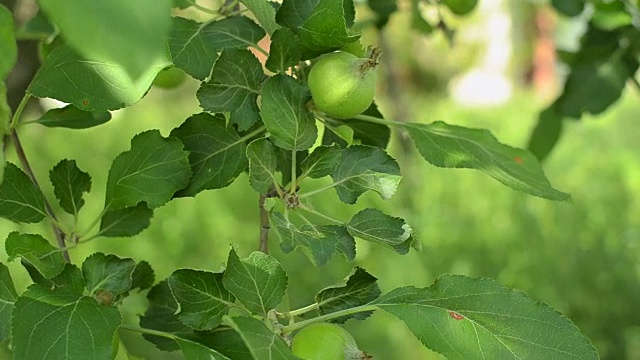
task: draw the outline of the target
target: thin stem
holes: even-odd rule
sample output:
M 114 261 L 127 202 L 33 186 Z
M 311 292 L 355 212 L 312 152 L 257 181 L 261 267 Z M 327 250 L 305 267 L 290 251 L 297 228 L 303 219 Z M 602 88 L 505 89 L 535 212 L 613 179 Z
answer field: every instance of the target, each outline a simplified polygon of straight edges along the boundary
M 287 312 L 283 313 L 284 316 L 292 318 L 293 317 L 300 316 L 308 312 L 313 311 L 319 308 L 320 304 L 319 303 L 316 303 L 297 309 Z
M 338 181 L 340 182 L 335 182 L 328 185 L 315 190 L 300 194 L 299 197 L 301 199 L 308 197 L 327 190 L 332 188 L 343 182 L 344 181 Z
M 88 234 L 101 220 L 104 215 L 108 210 L 108 207 L 105 207 L 102 211 L 92 222 L 87 228 L 79 237 L 79 241 L 89 241 L 87 240 L 82 240 L 86 234 Z M 102 232 L 98 232 L 97 234 L 90 237 L 89 239 L 100 236 Z
M 29 163 L 16 131 L 12 128 L 10 135 L 20 162 L 24 170 L 27 174 L 31 181 L 38 190 L 42 192 L 41 188 Z M 45 209 L 49 217 L 52 221 L 52 226 L 57 242 L 59 248 L 63 249 L 66 247 L 65 240 L 65 235 L 61 228 L 56 216 L 49 202 L 45 196 L 44 201 Z M 68 251 L 63 250 L 63 256 L 66 262 L 70 262 Z
M 376 117 L 361 114 L 354 117 L 356 119 L 357 119 L 373 123 L 381 124 L 391 126 L 403 126 L 404 124 L 399 122 L 387 120 Z
M 344 226 L 344 222 L 340 221 L 322 213 L 308 207 L 302 204 L 301 204 L 297 207 L 303 210 L 330 221 Z
M 215 15 L 219 15 L 218 11 L 213 10 L 202 6 L 198 4 L 197 4 L 195 0 L 184 0 L 196 9 L 209 14 Z
M 296 181 L 297 181 L 296 174 L 297 170 L 296 167 L 297 157 L 296 159 L 297 153 L 296 149 L 292 150 L 292 154 L 291 175 L 291 184 L 290 193 L 296 193 L 297 186 Z
M 347 309 L 324 315 L 314 318 L 287 325 L 282 328 L 282 333 L 289 333 L 305 327 L 312 324 L 322 322 L 333 319 L 362 312 L 373 311 L 378 310 L 378 307 L 374 305 L 365 305 L 361 306 Z
M 267 51 L 261 47 L 256 43 L 257 44 L 253 44 L 253 47 L 263 55 L 267 57 L 270 55 L 268 51 Z
M 260 251 L 266 254 L 268 253 L 268 236 L 270 228 L 269 215 L 265 207 L 265 202 L 267 198 L 267 194 L 261 194 L 259 200 L 260 222 L 259 252 Z
M 9 125 L 10 129 L 13 129 L 17 126 L 22 114 L 22 113 L 31 97 L 31 94 L 27 93 L 26 93 L 24 97 L 22 99 L 13 116 Z
M 123 325 L 120 325 L 120 329 L 146 334 L 158 336 L 170 339 L 175 340 L 177 337 L 169 333 L 164 332 L 145 328 L 137 327 L 125 324 L 121 324 Z

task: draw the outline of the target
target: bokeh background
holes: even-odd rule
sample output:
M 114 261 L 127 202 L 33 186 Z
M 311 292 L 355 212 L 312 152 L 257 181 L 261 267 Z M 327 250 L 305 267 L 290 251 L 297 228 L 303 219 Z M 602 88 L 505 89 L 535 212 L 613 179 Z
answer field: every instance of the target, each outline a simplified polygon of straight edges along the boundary
M 377 277 L 383 292 L 402 285 L 429 286 L 440 274 L 451 273 L 494 278 L 556 308 L 569 318 L 593 341 L 603 359 L 640 359 L 640 129 L 640 90 L 630 85 L 620 100 L 602 115 L 567 123 L 562 138 L 543 166 L 553 186 L 572 195 L 572 203 L 550 202 L 513 191 L 481 173 L 470 170 L 446 170 L 429 165 L 410 147 L 402 133 L 395 133 L 388 152 L 400 162 L 404 178 L 397 195 L 389 201 L 383 201 L 375 194 L 364 195 L 355 206 L 339 205 L 335 194 L 313 198 L 315 208 L 330 209 L 334 217 L 346 219 L 364 207 L 375 205 L 392 214 L 408 219 L 424 248 L 401 256 L 380 247 L 358 241 L 356 262 L 348 263 L 339 256 L 318 270 L 299 251 L 283 255 L 273 235 L 269 250 L 289 272 L 288 304 L 293 308 L 309 305 L 318 290 L 341 281 L 357 264 Z M 568 50 L 575 46 L 582 27 L 579 20 L 568 21 L 551 13 L 542 1 L 480 0 L 480 6 L 470 17 L 448 19 L 456 34 L 452 45 L 443 34 L 424 36 L 411 31 L 404 2 L 382 35 L 365 27 L 362 43 L 384 47 L 377 101 L 386 117 L 417 122 L 444 121 L 465 126 L 487 128 L 504 143 L 524 148 L 539 112 L 555 98 L 565 71 L 555 59 L 539 58 L 545 42 Z M 258 247 L 258 196 L 250 187 L 244 174 L 226 189 L 201 193 L 197 197 L 175 200 L 156 211 L 150 227 L 137 237 L 117 239 L 100 238 L 71 250 L 71 257 L 76 263 L 99 250 L 150 262 L 159 281 L 177 268 L 188 267 L 216 271 L 223 268 L 231 245 L 244 257 Z M 111 122 L 88 130 L 51 129 L 29 124 L 21 130 L 22 144 L 47 195 L 53 200 L 52 187 L 47 183 L 48 171 L 62 159 L 75 159 L 81 169 L 92 174 L 93 186 L 81 214 L 81 230 L 100 214 L 109 165 L 118 154 L 127 150 L 133 135 L 151 128 L 158 128 L 165 136 L 191 114 L 200 111 L 194 95 L 198 84 L 190 80 L 174 90 L 152 88 L 147 97 L 132 107 L 116 112 Z M 362 348 L 378 359 L 441 359 L 439 355 L 426 350 L 396 318 L 378 312 L 365 321 L 345 323 Z M 121 333 L 131 355 L 149 359 L 181 359 L 181 354 L 161 354 L 135 334 Z M 137 316 L 145 311 L 145 292 L 126 299 L 126 321 L 137 324 Z M 0 239 L 13 230 L 52 232 L 45 224 L 20 226 L 0 220 Z M 8 264 L 20 292 L 30 284 L 26 271 L 16 262 Z M 360 4 L 359 19 L 366 22 L 370 13 Z M 25 120 L 39 117 L 38 109 L 30 109 Z M 11 148 L 7 158 L 16 161 Z M 1 253 L 0 260 L 6 263 L 6 254 Z M 118 358 L 128 358 L 122 350 Z

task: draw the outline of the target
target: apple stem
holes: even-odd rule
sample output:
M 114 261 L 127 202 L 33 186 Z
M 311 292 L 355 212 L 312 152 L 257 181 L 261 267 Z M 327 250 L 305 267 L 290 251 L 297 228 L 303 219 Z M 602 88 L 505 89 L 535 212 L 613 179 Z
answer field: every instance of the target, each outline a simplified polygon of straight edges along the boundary
M 379 47 L 374 47 L 369 49 L 369 57 L 360 65 L 359 70 L 363 75 L 370 70 L 375 69 L 379 64 L 378 60 L 382 52 L 381 48 Z

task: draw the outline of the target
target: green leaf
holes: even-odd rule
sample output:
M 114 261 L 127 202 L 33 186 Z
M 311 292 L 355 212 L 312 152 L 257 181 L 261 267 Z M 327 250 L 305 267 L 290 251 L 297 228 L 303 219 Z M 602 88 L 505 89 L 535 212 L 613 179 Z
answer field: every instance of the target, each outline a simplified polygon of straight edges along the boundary
M 169 48 L 174 64 L 198 80 L 204 80 L 212 75 L 212 70 L 217 58 L 217 51 L 227 48 L 244 48 L 255 45 L 265 36 L 265 31 L 248 18 L 241 16 L 236 16 L 213 22 L 199 23 L 179 17 L 173 18 L 173 26 L 168 41 Z
M 486 173 L 502 183 L 514 189 L 532 195 L 554 200 L 568 200 L 570 195 L 559 191 L 552 188 L 536 158 L 529 152 L 502 144 L 487 130 L 468 128 L 446 124 L 442 122 L 435 122 L 431 124 L 406 124 L 406 128 L 420 153 L 427 161 L 436 166 L 450 168 L 474 168 Z
M 315 297 L 316 302 L 319 306 L 318 310 L 321 316 L 327 314 L 363 305 L 375 300 L 380 296 L 380 289 L 377 283 L 377 278 L 368 273 L 360 267 L 356 267 L 352 272 L 345 280 L 346 283 L 341 285 L 328 287 L 320 291 Z M 333 322 L 342 323 L 351 318 L 362 320 L 369 316 L 372 312 L 361 312 L 351 315 L 345 316 L 330 320 Z
M 140 261 L 136 266 L 131 276 L 132 280 L 131 289 L 137 288 L 143 290 L 151 288 L 155 279 L 155 275 L 153 270 L 150 264 L 146 261 Z
M 328 242 L 336 242 L 336 251 L 344 255 L 348 261 L 353 261 L 356 255 L 355 240 L 348 231 L 346 227 L 337 225 L 319 225 L 314 228 L 325 236 L 325 238 L 329 239 Z
M 109 172 L 106 194 L 105 208 L 115 210 L 137 205 L 141 202 L 146 202 L 149 208 L 155 208 L 163 205 L 170 200 L 176 191 L 187 186 L 191 175 L 187 151 L 183 150 L 184 144 L 174 137 L 164 138 L 157 129 L 137 134 L 131 141 L 131 150 L 120 154 L 114 161 Z
M 429 288 L 402 287 L 389 292 L 372 303 L 402 320 L 420 341 L 429 348 L 442 354 L 450 359 L 521 359 L 525 358 L 554 359 L 598 359 L 598 355 L 589 341 L 571 321 L 547 305 L 533 300 L 522 292 L 509 289 L 491 279 L 474 279 L 462 276 L 443 275 Z
M 232 127 L 226 127 L 224 118 L 220 115 L 214 116 L 204 113 L 191 116 L 182 125 L 171 132 L 170 136 L 181 140 L 189 154 L 189 161 L 193 174 L 188 185 L 177 193 L 177 196 L 194 196 L 203 190 L 223 188 L 229 185 L 247 167 L 246 148 L 245 142 Z
M 140 317 L 140 327 L 166 332 L 184 338 L 186 338 L 194 331 L 179 321 L 175 314 L 178 310 L 178 305 L 172 295 L 171 290 L 166 280 L 160 282 L 151 289 L 147 296 L 149 306 L 144 315 Z M 165 337 L 143 334 L 144 338 L 154 344 L 159 349 L 163 351 L 174 351 L 179 349 L 179 345 L 174 340 Z
M 146 203 L 142 202 L 134 206 L 123 209 L 107 211 L 102 217 L 99 232 L 101 236 L 110 237 L 127 237 L 136 235 L 145 229 L 150 225 L 150 220 L 153 215 L 153 210 L 149 209 Z
M 434 26 L 429 23 L 423 18 L 420 6 L 420 0 L 411 0 L 411 28 L 416 31 L 421 33 L 427 35 L 433 32 Z
M 136 266 L 135 261 L 129 258 L 122 259 L 112 254 L 95 253 L 84 260 L 82 267 L 83 275 L 86 281 L 86 288 L 92 295 L 102 291 L 110 293 L 115 296 L 122 294 L 128 291 L 132 288 L 132 276 Z
M 18 297 L 9 270 L 6 265 L 0 263 L 0 341 L 6 340 L 9 336 L 10 330 L 11 314 L 13 310 L 15 301 Z
M 258 60 L 250 51 L 242 49 L 225 49 L 220 55 L 211 73 L 211 79 L 200 87 L 197 92 L 197 97 L 203 109 L 210 112 L 231 112 L 229 123 L 238 125 L 238 130 L 243 131 L 248 129 L 260 119 L 257 101 L 259 93 L 259 87 L 264 78 L 262 66 Z
M 260 111 L 263 121 L 271 135 L 271 139 L 275 145 L 287 150 L 307 150 L 315 143 L 317 132 L 314 116 L 309 110 L 306 105 L 310 98 L 309 90 L 303 85 L 291 77 L 284 75 L 275 75 L 265 82 L 262 89 L 262 107 Z
M 0 54 L 3 54 L 0 57 L 0 83 L 3 83 L 5 79 L 17 61 L 17 46 L 15 38 L 15 31 L 13 15 L 4 5 L 0 4 Z
M 629 1 L 600 2 L 600 1 L 595 3 L 595 11 L 591 18 L 590 26 L 594 26 L 604 30 L 613 30 L 627 26 L 632 25 L 635 27 L 636 33 L 639 25 L 637 21 L 640 19 L 640 11 L 638 5 L 634 5 Z
M 321 178 L 331 174 L 335 169 L 339 163 L 342 155 L 339 146 L 335 145 L 331 146 L 322 146 L 315 148 L 311 154 L 307 157 L 304 160 L 301 164 L 303 177 L 307 176 L 311 178 Z
M 253 313 L 266 316 L 268 311 L 276 308 L 282 301 L 284 297 L 288 279 L 285 271 L 275 258 L 261 252 L 254 252 L 244 259 L 240 259 L 234 249 L 230 250 L 227 265 L 222 282 L 225 288 L 231 292 L 243 305 Z
M 24 261 L 30 264 L 34 267 L 46 278 L 50 279 L 61 273 L 65 265 L 65 261 L 61 251 L 50 244 L 46 239 L 39 235 L 35 234 L 21 234 L 15 231 L 8 234 L 5 244 L 5 249 L 8 256 L 8 260 L 12 261 L 19 257 Z
M 334 124 L 330 124 L 328 121 L 323 124 L 325 130 L 323 133 L 322 144 L 325 145 L 337 144 L 341 147 L 345 147 L 350 146 L 354 144 L 354 130 L 350 126 L 346 125 L 341 125 L 335 126 Z
M 305 58 L 312 58 L 319 54 L 340 48 L 346 44 L 355 41 L 357 37 L 348 35 L 347 27 L 353 20 L 353 2 L 349 0 L 285 0 L 276 15 L 276 21 L 281 25 L 292 29 L 298 36 L 309 53 Z
M 529 140 L 528 149 L 538 160 L 542 162 L 552 150 L 559 139 L 563 128 L 563 118 L 552 105 L 540 113 L 538 118 L 538 122 L 531 135 Z
M 275 148 L 269 140 L 262 138 L 251 142 L 247 147 L 247 157 L 249 161 L 249 180 L 252 188 L 261 194 L 266 194 L 272 185 L 278 183 L 275 174 L 277 167 L 277 160 Z
M 12 115 L 12 111 L 7 101 L 7 92 L 6 85 L 4 80 L 0 79 L 0 134 L 5 135 L 10 133 L 9 125 Z M 3 172 L 5 160 L 4 157 L 4 153 L 0 153 L 0 176 L 4 176 Z M 4 138 L 0 142 L 4 147 Z M 0 178 L 0 185 L 2 181 Z
M 403 255 L 408 253 L 412 244 L 415 239 L 411 228 L 403 219 L 390 216 L 377 209 L 365 209 L 354 215 L 347 225 L 347 229 L 351 235 L 392 249 L 398 253 Z
M 306 225 L 301 228 L 292 223 L 281 214 L 276 212 L 271 212 L 270 215 L 271 228 L 274 229 L 280 240 L 283 252 L 287 253 L 293 251 L 296 247 L 300 248 L 315 266 L 323 266 L 331 257 L 336 249 L 338 238 L 334 236 L 328 236 L 324 234 L 318 229 L 314 229 Z
M 122 0 L 94 3 L 81 0 L 42 0 L 38 2 L 40 7 L 59 28 L 64 35 L 66 42 L 88 59 L 103 62 L 107 62 L 121 65 L 134 79 L 143 74 L 149 65 L 164 55 L 165 47 L 165 41 L 170 29 L 170 18 L 171 0 L 140 0 L 136 1 Z
M 275 10 L 271 4 L 267 1 L 261 0 L 239 0 L 240 3 L 244 4 L 255 17 L 262 27 L 266 30 L 268 34 L 273 34 L 279 26 L 277 24 L 275 18 L 276 15 Z
M 176 341 L 180 347 L 186 359 L 193 360 L 229 360 L 229 358 L 225 356 L 214 350 L 195 342 L 179 338 L 176 338 Z
M 7 162 L 5 166 L 4 175 L 4 179 L 0 185 L 0 217 L 6 218 L 15 222 L 36 223 L 47 217 L 45 206 L 44 197 L 41 191 L 30 180 L 25 173 L 13 164 Z
M 331 176 L 334 180 L 334 184 L 340 200 L 348 204 L 355 204 L 359 196 L 368 190 L 372 190 L 380 194 L 381 198 L 386 200 L 391 198 L 395 192 L 401 179 L 400 170 L 396 161 L 392 158 L 382 149 L 368 146 L 359 145 L 347 148 L 342 150 L 342 157 L 341 161 Z
M 282 174 L 282 184 L 289 184 L 293 178 L 291 178 L 292 172 L 292 158 L 293 152 L 285 150 L 279 147 L 276 147 L 277 165 L 277 171 Z M 305 159 L 308 154 L 308 151 L 296 151 L 296 177 L 301 176 L 302 172 L 301 163 Z
M 85 287 L 85 281 L 81 270 L 76 266 L 70 263 L 66 263 L 61 273 L 50 279 L 48 279 L 41 275 L 39 271 L 33 265 L 23 259 L 21 263 L 25 268 L 34 282 L 35 283 L 52 290 L 65 290 L 79 295 L 83 295 Z
M 551 0 L 551 4 L 558 12 L 570 17 L 574 17 L 582 13 L 585 7 L 585 0 Z
M 238 316 L 234 317 L 225 317 L 225 321 L 237 332 L 239 333 L 247 347 L 250 351 L 254 359 L 259 359 L 284 360 L 289 359 L 294 360 L 299 358 L 293 355 L 290 349 L 281 337 L 266 327 L 264 323 L 254 318 L 243 316 Z
M 301 60 L 302 54 L 302 49 L 300 41 L 294 33 L 290 29 L 284 28 L 278 28 L 272 35 L 269 56 L 265 64 L 266 68 L 275 73 L 283 73 L 290 67 L 294 66 Z
M 181 349 L 177 341 L 182 339 L 202 344 L 223 354 L 233 359 L 246 360 L 252 360 L 244 344 L 237 333 L 227 327 L 218 327 L 211 331 L 196 331 L 181 323 L 175 314 L 178 310 L 178 306 L 166 281 L 161 281 L 149 291 L 148 297 L 149 307 L 144 315 L 140 317 L 140 327 L 161 331 L 178 338 L 174 340 L 166 337 L 144 334 L 144 338 L 154 344 L 159 349 L 163 351 L 173 351 Z
M 378 18 L 376 22 L 376 27 L 380 28 L 384 27 L 388 21 L 390 16 L 397 11 L 397 6 L 395 1 L 381 0 L 367 0 L 367 4 L 369 8 L 375 12 Z
M 173 7 L 181 9 L 185 9 L 188 8 L 194 4 L 196 2 L 193 0 L 173 0 L 172 3 Z
M 91 177 L 86 173 L 80 170 L 77 166 L 75 161 L 71 160 L 63 160 L 53 167 L 49 174 L 50 180 L 54 187 L 54 193 L 57 198 L 62 209 L 68 213 L 76 216 L 84 204 L 83 193 L 91 191 Z
M 234 296 L 224 288 L 222 281 L 223 277 L 223 273 L 215 273 L 190 269 L 178 269 L 167 279 L 172 293 L 176 301 L 179 305 L 178 319 L 184 324 L 196 330 L 209 330 L 214 328 L 220 324 L 223 316 L 227 314 L 231 305 L 234 301 Z
M 571 71 L 566 81 L 562 95 L 556 101 L 555 106 L 563 115 L 578 118 L 585 112 L 593 114 L 600 114 L 619 99 L 628 79 L 634 74 L 638 67 L 637 62 L 633 68 L 623 61 L 620 56 L 608 56 L 602 58 L 578 60 L 578 62 L 571 65 Z
M 95 111 L 114 110 L 122 108 L 137 102 L 146 94 L 156 75 L 160 70 L 171 64 L 167 59 L 161 59 L 148 62 L 146 66 L 147 70 L 135 80 L 131 78 L 124 68 L 115 62 L 103 61 L 90 61 L 83 58 L 68 46 L 63 45 L 50 53 L 45 59 L 30 85 L 28 91 L 35 96 L 43 98 L 53 98 L 73 105 L 79 109 L 87 111 Z
M 20 26 L 16 33 L 16 38 L 20 40 L 34 40 L 42 42 L 44 44 L 50 44 L 59 32 L 43 12 L 38 10 L 38 12 L 30 19 L 25 23 Z
M 112 360 L 112 342 L 115 332 L 122 322 L 118 308 L 101 306 L 91 297 L 81 297 L 73 293 L 62 291 L 52 291 L 39 285 L 33 285 L 15 302 L 12 325 L 14 359 L 19 360 L 44 359 L 73 359 Z
M 390 141 L 391 133 L 389 126 L 382 124 L 373 123 L 357 119 L 349 119 L 343 122 L 353 129 L 353 138 L 361 141 L 361 145 L 366 145 L 378 147 L 384 149 L 386 149 Z M 362 114 L 379 118 L 383 118 L 383 115 L 379 111 L 374 101 L 368 109 L 363 112 Z
M 107 122 L 111 119 L 111 114 L 107 111 L 85 111 L 79 109 L 73 105 L 68 105 L 62 108 L 52 109 L 48 111 L 37 120 L 37 123 L 49 127 L 61 127 L 75 129 L 84 129 L 97 126 Z

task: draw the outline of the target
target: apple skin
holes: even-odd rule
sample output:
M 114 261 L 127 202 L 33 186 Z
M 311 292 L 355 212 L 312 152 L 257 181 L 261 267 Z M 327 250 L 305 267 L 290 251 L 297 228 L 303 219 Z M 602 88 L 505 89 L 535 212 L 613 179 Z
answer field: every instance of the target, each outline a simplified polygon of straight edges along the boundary
M 457 15 L 465 15 L 472 11 L 477 5 L 478 0 L 443 0 L 442 3 L 446 5 L 451 11 Z
M 364 112 L 372 103 L 376 88 L 376 77 L 375 64 L 370 64 L 370 59 L 360 58 L 348 52 L 336 52 L 322 55 L 309 72 L 308 85 L 316 108 L 335 118 L 342 119 L 351 118 Z
M 293 339 L 292 344 L 292 351 L 294 355 L 306 360 L 355 360 L 365 358 L 362 351 L 359 350 L 355 341 L 351 334 L 345 329 L 338 325 L 327 323 L 320 323 L 310 325 L 299 331 Z

